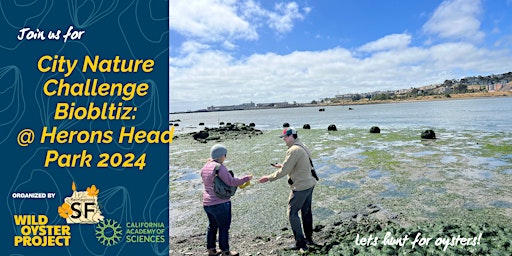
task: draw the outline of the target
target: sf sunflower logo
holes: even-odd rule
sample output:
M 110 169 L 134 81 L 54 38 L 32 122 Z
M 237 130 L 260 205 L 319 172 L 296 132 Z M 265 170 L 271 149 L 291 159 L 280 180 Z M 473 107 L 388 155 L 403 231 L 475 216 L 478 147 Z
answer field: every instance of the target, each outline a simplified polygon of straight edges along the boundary
M 64 202 L 58 208 L 58 213 L 60 217 L 66 219 L 67 224 L 96 224 L 100 222 L 103 218 L 98 202 L 98 198 L 99 190 L 94 184 L 86 188 L 86 191 L 77 191 L 76 185 L 73 181 L 71 188 L 72 188 L 72 195 L 68 197 L 65 197 Z
M 75 182 L 72 182 L 72 194 L 70 197 L 66 197 L 62 205 L 58 206 L 58 212 L 60 217 L 66 219 L 67 224 L 95 224 L 95 236 L 99 242 L 105 246 L 113 246 L 121 241 L 123 233 L 120 224 L 114 220 L 104 218 L 101 213 L 100 206 L 98 201 L 99 189 L 94 185 L 87 187 L 85 191 L 77 191 Z

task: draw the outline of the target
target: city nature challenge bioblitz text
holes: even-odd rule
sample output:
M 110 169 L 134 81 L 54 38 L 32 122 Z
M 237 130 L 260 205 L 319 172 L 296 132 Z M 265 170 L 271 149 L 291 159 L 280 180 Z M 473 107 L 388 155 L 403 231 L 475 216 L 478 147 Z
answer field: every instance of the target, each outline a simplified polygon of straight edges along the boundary
M 124 121 L 136 119 L 137 107 L 132 106 L 128 103 L 136 97 L 146 97 L 150 89 L 149 85 L 146 81 L 122 83 L 116 82 L 99 82 L 98 78 L 88 78 L 79 82 L 69 81 L 65 79 L 78 70 L 85 74 L 89 72 L 96 73 L 133 73 L 140 72 L 149 73 L 153 71 L 154 61 L 150 59 L 143 60 L 137 59 L 121 59 L 118 55 L 111 59 L 105 59 L 98 56 L 84 56 L 83 60 L 75 59 L 68 59 L 64 56 L 54 55 L 44 55 L 37 60 L 37 69 L 43 73 L 61 73 L 63 78 L 50 78 L 43 83 L 43 92 L 46 97 L 104 97 L 105 101 L 101 103 L 90 102 L 82 107 L 73 102 L 65 101 L 56 103 L 53 120 L 99 120 L 103 121 L 110 120 L 117 120 Z M 48 127 L 44 126 L 40 134 L 39 141 L 42 145 L 46 143 L 70 144 L 74 143 L 83 144 L 108 144 L 115 141 L 120 144 L 125 143 L 172 143 L 174 129 L 163 131 L 152 131 L 139 130 L 135 127 L 121 127 L 119 131 L 107 130 L 60 130 L 56 127 Z M 122 167 L 127 168 L 136 167 L 140 170 L 144 170 L 146 157 L 145 153 L 138 155 L 131 153 L 116 153 L 112 154 L 102 153 L 96 162 L 94 156 L 85 150 L 78 154 L 63 153 L 56 150 L 48 150 L 44 163 L 44 167 L 50 167 L 53 163 L 61 167 Z M 18 134 L 18 145 L 26 146 L 33 142 L 35 134 L 31 129 L 26 129 Z M 119 102 L 108 102 L 112 97 L 119 98 Z

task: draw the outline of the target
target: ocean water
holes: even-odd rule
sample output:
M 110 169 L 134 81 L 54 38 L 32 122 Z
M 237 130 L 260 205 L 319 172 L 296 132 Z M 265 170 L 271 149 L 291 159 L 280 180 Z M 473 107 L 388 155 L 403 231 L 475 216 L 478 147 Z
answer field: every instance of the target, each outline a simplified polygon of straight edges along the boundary
M 207 127 L 218 127 L 220 122 L 229 123 L 241 122 L 246 124 L 254 123 L 257 129 L 266 130 L 280 129 L 285 122 L 296 128 L 302 128 L 304 124 L 310 124 L 312 129 L 326 129 L 330 124 L 334 124 L 339 129 L 368 129 L 373 126 L 377 126 L 382 129 L 392 130 L 413 129 L 429 129 L 470 130 L 495 132 L 512 130 L 512 97 L 498 97 L 496 98 L 486 98 L 428 101 L 345 106 L 331 106 L 325 107 L 325 111 L 320 112 L 318 107 L 311 107 L 234 111 L 195 113 L 171 114 L 169 120 L 180 120 L 175 128 L 176 133 L 187 132 L 202 129 L 203 125 Z

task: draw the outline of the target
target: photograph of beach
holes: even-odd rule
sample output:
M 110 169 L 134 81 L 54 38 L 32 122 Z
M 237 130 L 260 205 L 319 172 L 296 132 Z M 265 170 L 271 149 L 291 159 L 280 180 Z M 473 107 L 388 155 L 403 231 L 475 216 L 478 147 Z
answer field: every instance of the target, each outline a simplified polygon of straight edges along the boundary
M 170 217 L 170 255 L 230 255 L 207 244 L 208 227 L 213 225 L 205 206 L 205 184 L 202 170 L 215 154 L 214 145 L 220 144 L 227 149 L 222 164 L 237 177 L 252 175 L 251 181 L 240 187 L 230 199 L 229 247 L 240 255 L 512 255 L 512 54 L 510 44 L 512 3 L 508 1 L 451 0 L 410 2 L 330 1 L 193 1 L 172 0 L 170 4 L 170 102 L 169 126 L 176 132 L 169 149 Z M 288 214 L 289 197 L 293 186 L 286 177 L 270 182 L 258 182 L 277 170 L 271 164 L 281 164 L 288 156 L 287 132 L 291 128 L 307 147 L 318 178 L 314 188 L 312 205 L 314 243 L 304 248 L 291 248 L 295 237 Z

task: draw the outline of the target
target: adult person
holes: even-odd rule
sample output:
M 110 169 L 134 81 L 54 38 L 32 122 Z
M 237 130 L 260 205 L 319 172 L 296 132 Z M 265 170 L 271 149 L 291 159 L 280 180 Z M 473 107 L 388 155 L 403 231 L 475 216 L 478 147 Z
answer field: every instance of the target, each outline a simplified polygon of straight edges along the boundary
M 225 183 L 230 186 L 238 186 L 252 179 L 252 175 L 247 175 L 240 178 L 233 177 L 223 163 L 227 156 L 227 149 L 224 145 L 216 144 L 212 146 L 210 151 L 211 157 L 201 170 L 201 175 L 204 186 L 203 197 L 203 206 L 209 221 L 206 237 L 208 255 L 218 255 L 222 253 L 223 256 L 234 256 L 240 254 L 234 251 L 230 251 L 229 242 L 229 231 L 231 223 L 232 213 L 231 203 L 230 199 L 222 199 L 216 196 L 213 187 L 215 174 L 215 167 L 219 164 L 218 173 L 219 178 Z M 219 233 L 218 238 L 220 250 L 216 249 L 216 242 L 217 232 Z
M 315 244 L 312 237 L 313 229 L 313 218 L 311 209 L 313 190 L 316 184 L 317 180 L 312 173 L 312 168 L 310 158 L 311 154 L 308 148 L 299 140 L 296 129 L 289 127 L 283 130 L 280 136 L 285 142 L 288 147 L 283 164 L 273 164 L 278 170 L 271 174 L 266 176 L 262 176 L 259 180 L 260 184 L 269 181 L 274 181 L 287 175 L 289 185 L 291 190 L 288 201 L 288 208 L 287 212 L 295 240 L 295 244 L 291 249 L 300 250 L 307 250 L 309 245 Z M 298 214 L 299 210 L 301 212 L 302 224 L 301 228 L 301 220 Z

